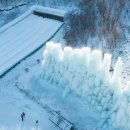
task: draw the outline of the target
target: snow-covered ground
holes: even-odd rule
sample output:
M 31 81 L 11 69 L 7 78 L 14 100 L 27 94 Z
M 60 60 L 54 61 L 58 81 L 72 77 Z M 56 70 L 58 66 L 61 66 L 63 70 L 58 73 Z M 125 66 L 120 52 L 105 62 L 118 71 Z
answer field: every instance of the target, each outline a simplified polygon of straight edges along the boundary
M 41 67 L 42 67 L 41 63 L 43 60 L 43 52 L 45 48 L 44 47 L 30 57 L 23 61 L 11 71 L 3 77 L 0 81 L 1 88 L 2 94 L 9 95 L 7 96 L 1 96 L 1 100 L 3 100 L 3 102 L 1 102 L 1 106 L 4 108 L 0 111 L 7 114 L 8 118 L 7 118 L 3 115 L 4 119 L 2 123 L 1 127 L 8 127 L 12 128 L 17 127 L 22 127 L 20 116 L 21 112 L 25 111 L 28 116 L 29 114 L 29 120 L 27 116 L 28 123 L 26 125 L 26 120 L 24 126 L 25 130 L 27 128 L 32 128 L 32 125 L 35 130 L 35 120 L 39 119 L 39 128 L 44 128 L 47 130 L 53 130 L 58 128 L 48 120 L 48 119 L 50 115 L 46 110 L 48 109 L 41 108 L 41 106 L 35 103 L 36 100 L 37 101 L 46 107 L 46 103 L 52 110 L 60 112 L 60 114 L 75 124 L 75 126 L 79 128 L 84 130 L 86 129 L 91 130 L 95 128 L 96 126 L 100 128 L 100 123 L 102 126 L 102 122 L 105 121 L 105 117 L 109 123 L 114 120 L 117 122 L 113 124 L 118 124 L 119 122 L 120 116 L 121 118 L 120 113 L 116 113 L 118 109 L 119 108 L 115 108 L 115 112 L 110 113 L 100 112 L 94 110 L 96 107 L 96 104 L 93 102 L 95 105 L 91 106 L 83 97 L 76 94 L 72 92 L 65 98 L 63 96 L 64 89 L 61 85 L 61 87 L 55 86 L 57 85 L 52 84 L 46 80 L 42 80 L 38 78 L 37 74 L 42 71 Z M 55 36 L 52 40 L 52 41 L 64 43 L 66 42 L 62 39 L 62 28 Z M 100 89 L 103 90 L 102 94 L 94 89 L 95 90 L 90 92 L 95 93 L 96 93 L 101 96 L 102 96 L 103 93 L 103 99 L 104 102 L 106 96 L 105 92 L 109 94 L 108 88 L 106 89 Z M 11 120 L 12 114 L 10 112 L 8 113 L 5 112 L 10 109 L 14 109 L 15 105 L 16 113 L 13 117 L 14 122 Z M 26 96 L 17 89 L 19 88 L 25 91 L 27 95 Z M 119 118 L 115 119 L 114 114 L 115 114 L 119 116 Z M 111 120 L 108 120 L 107 114 L 109 117 L 109 114 L 110 114 Z M 36 98 L 35 99 L 35 101 L 31 100 L 30 97 Z M 95 97 L 92 96 L 92 100 L 95 101 Z M 127 103 L 127 99 L 123 97 L 121 101 L 125 99 Z M 121 104 L 115 103 L 117 106 L 121 106 Z M 45 122 L 45 125 L 43 122 L 41 126 L 41 121 Z M 8 119 L 12 121 L 12 122 L 9 123 Z M 15 120 L 17 120 L 17 124 L 16 126 Z M 4 106 L 4 102 L 6 102 L 5 107 Z M 43 112 L 43 119 L 41 116 Z M 12 104 L 8 102 L 13 102 Z M 125 108 L 120 108 L 121 110 Z M 35 111 L 37 111 L 36 114 L 35 113 L 34 115 Z M 124 109 L 128 110 L 127 108 Z
M 38 64 L 43 52 L 43 47 L 42 49 L 38 51 L 35 55 L 31 57 L 33 59 L 28 58 L 28 59 L 24 61 L 1 79 L 0 80 L 0 117 L 1 115 L 0 122 L 0 130 L 28 130 L 26 129 L 34 130 L 36 129 L 39 130 L 53 130 L 57 129 L 55 125 L 49 120 L 50 114 L 46 112 L 43 108 L 30 98 L 24 93 L 17 88 L 18 79 L 22 76 L 27 73 L 27 68 L 28 66 L 30 72 L 30 66 L 34 66 Z M 8 25 L 4 27 L 0 30 L 0 40 L 1 38 L 0 45 L 1 45 L 0 52 L 1 52 L 0 57 L 1 60 L 0 65 L 0 74 L 1 74 L 14 64 L 27 55 L 42 44 L 51 37 L 53 36 L 53 35 L 59 28 L 62 24 L 63 23 L 55 20 L 44 18 L 31 14 L 29 15 L 28 15 L 19 22 L 19 18 L 13 22 L 11 26 L 8 30 Z M 61 31 L 63 30 L 60 30 L 55 36 L 53 39 L 55 41 L 61 41 L 62 37 L 63 37 Z M 23 111 L 26 113 L 26 117 L 24 123 L 22 123 L 21 118 L 21 114 Z M 36 124 L 36 120 L 40 121 L 39 122 L 38 129 L 37 128 Z M 30 64 L 25 62 L 30 61 Z
M 35 83 L 43 89 L 43 91 L 49 90 L 49 88 L 55 92 L 55 91 L 52 87 L 62 90 L 58 96 L 60 96 L 60 100 L 64 97 L 64 101 L 66 101 L 68 97 L 72 96 L 69 101 L 76 95 L 82 101 L 84 105 L 86 104 L 91 108 L 91 111 L 96 111 L 100 115 L 91 114 L 93 120 L 96 115 L 98 117 L 96 130 L 101 130 L 99 129 L 105 130 L 107 129 L 112 130 L 119 129 L 126 130 L 130 130 L 130 126 L 128 122 L 130 121 L 130 116 L 129 112 L 130 108 L 130 81 L 127 81 L 127 84 L 124 86 L 121 81 L 121 76 L 123 64 L 120 57 L 116 63 L 112 75 L 110 71 L 111 59 L 111 54 L 104 54 L 104 56 L 102 59 L 102 52 L 98 50 L 90 51 L 90 48 L 85 47 L 80 49 L 73 49 L 70 47 L 66 47 L 62 49 L 60 44 L 55 44 L 52 42 L 46 43 L 46 48 L 43 55 L 44 57 L 40 71 L 35 71 L 35 75 L 30 78 L 21 88 L 33 95 L 34 95 L 41 99 L 41 94 L 38 93 Z M 44 80 L 52 85 L 50 87 L 46 84 L 44 87 Z M 24 88 L 26 86 L 30 86 L 31 83 L 31 87 Z M 77 105 L 80 107 L 85 108 L 81 105 Z M 99 118 L 102 121 L 98 122 Z M 47 87 L 47 89 L 45 90 L 43 88 Z M 82 112 L 85 110 L 81 110 L 81 114 Z M 82 120 L 79 121 L 83 122 Z M 43 96 L 44 99 L 44 93 Z M 86 116 L 89 117 L 89 115 Z
M 17 87 L 25 91 L 29 96 L 33 96 L 40 104 L 44 105 L 46 99 L 46 102 L 53 110 L 58 111 L 65 117 L 75 124 L 75 126 L 81 129 L 94 129 L 98 130 L 103 129 L 101 130 L 112 129 L 110 130 L 116 129 L 129 130 L 130 127 L 128 122 L 130 121 L 130 114 L 129 116 L 130 105 L 129 101 L 130 97 L 129 90 L 130 82 L 128 82 L 124 89 L 121 83 L 122 60 L 119 58 L 115 65 L 113 74 L 110 73 L 111 55 L 106 53 L 103 60 L 102 57 L 101 51 L 96 50 L 91 52 L 89 48 L 75 49 L 69 47 L 65 47 L 62 51 L 60 44 L 48 43 L 44 52 L 44 58 L 42 66 L 38 63 L 39 67 L 36 65 L 32 66 L 32 70 L 30 67 L 30 71 L 26 71 L 27 74 L 18 79 Z M 120 122 L 122 118 L 122 122 Z
M 34 54 L 23 61 L 1 79 L 0 80 L 0 116 L 3 118 L 0 118 L 0 129 L 5 130 L 13 130 L 17 129 L 22 130 L 32 129 L 33 130 L 37 129 L 35 121 L 39 120 L 38 130 L 43 130 L 41 129 L 50 130 L 54 130 L 59 129 L 53 123 L 49 121 L 50 113 L 48 113 L 48 109 L 59 112 L 63 116 L 70 121 L 74 123 L 75 127 L 84 130 L 106 130 L 110 129 L 115 128 L 123 130 L 129 130 L 129 123 L 130 118 L 129 113 L 130 108 L 129 101 L 130 97 L 129 92 L 129 83 L 127 86 L 128 91 L 123 94 L 119 95 L 118 91 L 114 92 L 119 88 L 110 87 L 110 85 L 106 83 L 102 83 L 99 85 L 99 80 L 95 80 L 93 76 L 93 71 L 99 67 L 95 66 L 99 60 L 94 64 L 92 60 L 90 71 L 92 71 L 92 75 L 86 77 L 87 81 L 89 78 L 91 82 L 95 81 L 98 85 L 96 87 L 93 83 L 90 85 L 89 83 L 81 84 L 80 86 L 88 84 L 88 86 L 92 86 L 86 91 L 82 91 L 84 95 L 80 95 L 77 90 L 73 91 L 74 88 L 69 92 L 68 89 L 64 89 L 64 85 L 59 86 L 53 83 L 53 81 L 39 77 L 39 73 L 43 70 L 42 74 L 44 75 L 42 64 L 43 58 L 43 52 L 45 48 L 43 47 Z M 129 75 L 129 57 L 130 53 L 129 42 L 129 33 L 125 32 L 127 41 L 121 49 L 125 48 L 125 52 L 121 55 L 125 63 L 127 63 L 123 68 L 126 77 L 130 76 Z M 62 28 L 55 36 L 52 41 L 61 43 L 65 44 L 64 39 L 63 41 Z M 68 82 L 72 82 L 69 76 L 79 70 L 76 67 L 74 72 L 68 73 L 68 69 L 60 78 L 68 79 Z M 77 77 L 75 76 L 74 82 L 69 87 L 75 87 L 78 84 L 74 84 L 82 77 L 80 72 Z M 22 123 L 20 115 L 24 111 L 26 114 L 25 123 Z M 1 58 L 4 53 L 9 54 L 11 49 L 10 47 L 8 52 L 8 50 L 2 54 L 0 54 Z M 128 79 L 127 77 L 124 82 L 124 87 Z M 77 62 L 79 57 L 73 58 Z M 75 64 L 71 65 L 72 69 L 74 69 Z M 108 60 L 106 65 L 104 68 L 109 65 Z M 46 68 L 46 74 L 50 68 Z M 116 68 L 117 74 L 119 74 L 118 71 L 118 67 Z M 115 78 L 119 77 L 121 75 L 116 75 Z M 98 58 L 100 59 L 98 53 L 96 53 Z M 93 58 L 96 56 L 93 52 Z M 106 106 L 112 103 L 112 106 Z M 38 25 L 37 24 L 33 26 L 33 28 Z M 55 71 L 50 77 L 54 75 Z M 52 80 L 56 78 L 53 76 Z M 37 104 L 38 101 L 41 105 Z M 35 23 L 35 19 L 34 21 L 31 23 Z M 4 58 L 2 62 L 6 59 Z M 82 68 L 79 64 L 81 70 Z M 104 78 L 105 80 L 106 72 Z M 106 70 L 109 71 L 109 68 Z M 57 68 L 58 70 L 61 68 Z M 105 82 L 104 80 L 101 82 Z M 23 92 L 19 90 L 25 91 Z M 32 15 L 28 16 L 31 17 Z
M 68 119 L 70 121 L 75 124 L 75 126 L 81 129 L 86 129 L 90 130 L 95 128 L 95 127 L 98 123 L 100 119 L 100 114 L 92 110 L 88 105 L 85 100 L 81 100 L 81 99 L 78 95 L 73 94 L 64 99 L 62 95 L 63 89 L 56 86 L 55 87 L 45 81 L 38 81 L 38 83 L 34 76 L 40 70 L 41 66 L 41 62 L 43 59 L 42 53 L 43 54 L 44 47 L 37 52 L 33 55 L 22 62 L 11 71 L 3 77 L 0 83 L 3 86 L 7 86 L 5 85 L 8 81 L 8 87 L 9 85 L 10 89 L 13 88 L 12 91 L 8 91 L 10 92 L 14 91 L 14 88 L 18 93 L 22 93 L 16 89 L 17 87 L 22 89 L 29 94 L 29 95 L 25 97 L 23 95 L 25 101 L 28 100 L 29 97 L 33 97 L 44 106 L 48 105 L 51 109 L 55 111 L 59 111 L 61 115 Z M 62 28 L 55 36 L 52 40 L 56 42 L 60 42 L 65 43 L 65 42 L 62 38 Z M 44 120 L 48 121 L 49 114 L 43 115 L 43 119 L 41 116 L 42 115 L 37 112 L 37 118 L 41 121 L 45 122 Z M 55 125 L 47 123 L 45 127 L 43 122 L 43 126 L 40 127 L 42 128 L 46 127 L 46 130 L 51 130 L 52 126 L 54 127 L 53 130 L 55 129 Z M 23 105 L 23 107 L 19 108 L 18 115 L 18 119 L 19 117 L 21 112 L 24 111 L 27 113 L 29 113 L 28 111 L 26 112 L 26 109 L 23 109 L 25 105 L 21 103 L 18 103 Z M 33 119 L 30 119 L 30 122 L 33 122 L 32 125 L 34 124 L 35 127 L 35 122 L 36 118 L 35 117 L 34 122 Z M 41 110 L 40 106 L 36 105 L 33 101 L 30 101 L 38 107 L 36 108 Z M 35 113 L 35 109 L 31 110 L 30 114 L 31 113 Z M 42 109 L 43 113 L 45 113 L 47 109 Z M 15 125 L 16 124 L 12 123 L 7 126 L 11 126 L 11 124 L 15 126 Z M 16 97 L 20 98 L 22 96 L 17 95 Z M 9 122 L 7 121 L 6 123 L 6 121 L 2 123 L 5 124 Z M 10 114 L 9 116 L 9 120 L 11 118 Z M 31 106 L 30 104 L 26 107 Z M 24 104 L 28 104 L 30 103 L 26 103 Z M 7 109 L 8 111 L 8 107 L 6 107 Z M 14 117 L 15 121 L 16 117 Z M 17 106 L 16 109 L 18 109 Z M 27 128 L 26 125 L 25 128 Z
M 26 76 L 27 72 L 26 73 L 26 68 L 29 68 L 29 73 L 31 70 L 33 65 L 39 67 L 40 65 L 39 63 L 38 65 L 37 59 L 42 59 L 43 48 L 40 50 L 31 57 L 24 61 L 1 79 L 0 80 L 0 117 L 1 115 L 0 122 L 0 130 L 28 130 L 26 129 L 35 130 L 36 128 L 36 120 L 40 121 L 39 122 L 38 130 L 57 130 L 57 127 L 49 120 L 50 114 L 49 114 L 39 105 L 34 101 L 27 96 L 27 95 L 20 91 L 17 87 L 17 83 L 19 78 Z M 61 29 L 54 38 L 54 41 L 59 41 L 61 38 L 62 37 L 58 38 L 62 34 L 62 30 Z M 24 111 L 26 115 L 25 121 L 26 122 L 22 123 L 21 118 L 21 113 Z M 61 41 L 64 42 L 64 40 Z
M 36 120 L 38 120 L 39 121 L 38 130 L 56 130 L 56 127 L 48 120 L 49 116 L 42 108 L 38 106 L 38 104 L 34 102 L 30 99 L 28 99 L 26 95 L 25 95 L 14 86 L 14 80 L 8 79 L 5 78 L 0 80 L 0 117 L 0 130 L 30 130 L 36 130 Z M 23 111 L 26 113 L 24 122 L 22 122 L 21 118 L 21 114 Z

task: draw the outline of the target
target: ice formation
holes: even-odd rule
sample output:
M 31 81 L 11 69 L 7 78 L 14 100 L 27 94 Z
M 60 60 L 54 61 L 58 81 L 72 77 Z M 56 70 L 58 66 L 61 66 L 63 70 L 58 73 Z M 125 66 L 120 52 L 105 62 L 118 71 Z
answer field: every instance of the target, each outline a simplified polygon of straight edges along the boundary
M 85 47 L 80 49 L 76 48 L 77 49 L 73 49 L 70 47 L 66 47 L 62 50 L 61 44 L 57 44 L 52 42 L 49 42 L 46 44 L 46 48 L 43 54 L 44 58 L 43 62 L 42 63 L 42 70 L 43 68 L 41 75 L 43 79 L 58 87 L 58 86 L 63 88 L 64 89 L 63 96 L 66 97 L 69 93 L 73 92 L 86 100 L 95 111 L 101 112 L 101 118 L 105 120 L 106 123 L 102 124 L 102 130 L 105 130 L 107 127 L 107 130 L 114 128 L 118 129 L 120 128 L 123 130 L 130 130 L 130 125 L 128 125 L 130 121 L 130 113 L 129 115 L 130 107 L 130 82 L 128 82 L 124 90 L 121 87 L 121 82 L 122 62 L 120 56 L 118 59 L 114 69 L 113 73 L 110 72 L 111 58 L 111 54 L 106 53 L 103 57 L 101 50 L 97 50 L 91 51 L 90 48 Z M 106 116 L 110 116 L 109 118 Z M 120 121 L 123 120 L 122 122 Z

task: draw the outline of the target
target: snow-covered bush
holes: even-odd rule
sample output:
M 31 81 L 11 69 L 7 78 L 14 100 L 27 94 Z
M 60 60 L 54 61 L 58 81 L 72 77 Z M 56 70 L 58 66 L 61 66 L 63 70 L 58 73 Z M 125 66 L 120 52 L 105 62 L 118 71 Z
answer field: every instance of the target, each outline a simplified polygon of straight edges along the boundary
M 109 73 L 111 62 L 111 55 L 107 53 L 106 53 L 103 58 L 101 50 L 97 50 L 91 51 L 90 48 L 85 47 L 80 49 L 73 49 L 70 47 L 65 47 L 63 50 L 60 44 L 55 44 L 52 42 L 50 42 L 46 44 L 46 48 L 43 54 L 44 55 L 44 59 L 42 63 L 42 70 L 41 75 L 42 79 L 43 79 L 58 87 L 62 87 L 64 89 L 63 96 L 64 97 L 65 97 L 72 92 L 78 95 L 82 98 L 86 100 L 91 107 L 96 111 L 100 112 L 102 120 L 106 123 L 102 123 L 100 127 L 103 129 L 110 128 L 108 129 L 120 128 L 123 130 L 129 130 L 130 126 L 126 124 L 130 121 L 130 116 L 129 112 L 130 108 L 130 95 L 129 91 L 130 83 L 128 82 L 125 88 L 126 89 L 122 89 L 121 83 L 121 79 L 122 63 L 121 58 L 118 58 L 118 60 L 115 66 L 113 74 Z M 124 120 L 120 124 L 121 119 Z

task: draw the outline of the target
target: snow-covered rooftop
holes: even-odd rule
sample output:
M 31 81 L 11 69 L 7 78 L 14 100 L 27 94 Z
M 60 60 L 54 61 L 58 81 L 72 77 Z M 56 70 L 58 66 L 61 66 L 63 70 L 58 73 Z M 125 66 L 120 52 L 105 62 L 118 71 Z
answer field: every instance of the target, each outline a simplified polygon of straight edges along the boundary
M 56 20 L 52 20 L 54 19 L 40 17 L 34 14 L 34 10 L 35 11 L 42 13 L 58 15 L 58 16 L 63 17 L 65 14 L 65 12 L 56 10 L 56 9 L 47 8 L 35 6 L 36 7 L 31 8 L 30 10 L 13 21 L 6 25 L 0 29 L 0 76 L 2 75 L 9 69 L 14 65 L 38 48 L 55 34 L 61 26 L 62 26 L 63 22 Z

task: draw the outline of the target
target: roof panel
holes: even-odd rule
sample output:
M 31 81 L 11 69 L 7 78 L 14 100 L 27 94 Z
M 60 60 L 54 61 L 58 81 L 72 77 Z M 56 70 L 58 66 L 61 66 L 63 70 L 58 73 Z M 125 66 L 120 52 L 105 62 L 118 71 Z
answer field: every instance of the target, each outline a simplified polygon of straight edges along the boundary
M 27 56 L 28 54 L 32 52 L 40 46 L 54 34 L 60 27 L 63 23 L 59 21 L 54 20 L 41 17 L 31 14 L 29 15 L 20 21 L 15 24 L 16 25 L 11 26 L 6 30 L 1 33 L 0 34 L 0 75 L 1 75 L 23 58 Z

